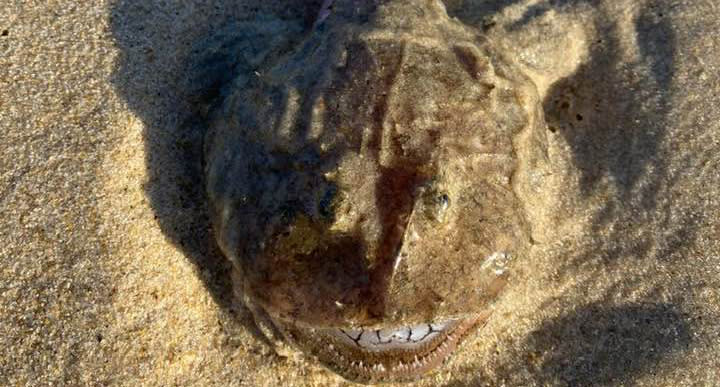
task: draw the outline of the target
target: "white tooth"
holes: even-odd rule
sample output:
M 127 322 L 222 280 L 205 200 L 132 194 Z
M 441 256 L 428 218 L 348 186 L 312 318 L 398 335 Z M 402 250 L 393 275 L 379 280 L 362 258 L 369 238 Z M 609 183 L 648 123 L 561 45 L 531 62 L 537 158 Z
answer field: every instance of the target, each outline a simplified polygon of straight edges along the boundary
M 380 344 L 379 343 L 376 332 L 374 331 L 367 331 L 363 332 L 358 342 L 361 346 L 367 347 L 376 345 Z
M 356 340 L 359 338 L 363 331 L 354 329 L 348 329 L 350 330 L 346 330 L 347 334 L 349 335 Z
M 442 322 L 440 323 L 436 323 L 430 324 L 433 330 L 437 331 L 441 331 L 444 330 L 447 325 L 447 323 L 446 322 Z
M 430 329 L 428 325 L 426 324 L 421 324 L 412 327 L 412 332 L 411 339 L 415 341 L 417 341 L 423 338 L 429 333 Z
M 408 341 L 410 336 L 410 329 L 408 328 L 401 328 L 395 331 L 394 331 L 392 335 L 395 340 Z
M 380 341 L 383 342 L 388 342 L 392 338 L 394 331 L 395 330 L 389 329 L 382 329 L 380 330 L 379 331 Z

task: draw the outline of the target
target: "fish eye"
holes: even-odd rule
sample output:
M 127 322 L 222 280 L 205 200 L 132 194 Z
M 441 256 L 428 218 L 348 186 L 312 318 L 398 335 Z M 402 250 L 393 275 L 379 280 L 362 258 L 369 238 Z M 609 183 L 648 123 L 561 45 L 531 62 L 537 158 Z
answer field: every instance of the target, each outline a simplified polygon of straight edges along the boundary
M 434 200 L 435 214 L 434 218 L 439 221 L 442 221 L 450 205 L 450 199 L 447 193 L 439 193 Z
M 450 204 L 450 200 L 449 196 L 445 193 L 443 193 L 438 196 L 436 200 L 440 210 L 443 211 L 447 210 Z
M 438 221 L 442 221 L 451 203 L 451 200 L 448 194 L 444 192 L 439 192 L 435 190 L 431 190 L 427 192 L 423 201 L 425 215 L 429 218 Z

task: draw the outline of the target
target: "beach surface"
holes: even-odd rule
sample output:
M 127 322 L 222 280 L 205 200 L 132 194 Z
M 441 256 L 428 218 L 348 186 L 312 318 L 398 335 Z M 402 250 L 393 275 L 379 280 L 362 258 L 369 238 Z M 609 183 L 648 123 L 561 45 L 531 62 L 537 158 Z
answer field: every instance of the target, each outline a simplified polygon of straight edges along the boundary
M 230 266 L 217 249 L 207 219 L 201 167 L 203 130 L 183 85 L 196 44 L 233 20 L 252 20 L 265 13 L 311 25 L 321 1 L 166 0 L 62 1 L 12 1 L 0 8 L 0 344 L 0 385 L 295 386 L 342 386 L 350 384 L 302 357 L 276 355 L 258 334 L 246 309 L 231 300 Z M 485 328 L 470 337 L 447 365 L 417 386 L 643 385 L 648 386 L 720 386 L 720 180 L 720 6 L 715 1 L 627 0 L 446 0 L 447 12 L 506 46 L 530 72 L 554 64 L 553 77 L 532 73 L 542 91 L 552 169 L 542 207 L 530 215 L 540 238 L 515 274 Z

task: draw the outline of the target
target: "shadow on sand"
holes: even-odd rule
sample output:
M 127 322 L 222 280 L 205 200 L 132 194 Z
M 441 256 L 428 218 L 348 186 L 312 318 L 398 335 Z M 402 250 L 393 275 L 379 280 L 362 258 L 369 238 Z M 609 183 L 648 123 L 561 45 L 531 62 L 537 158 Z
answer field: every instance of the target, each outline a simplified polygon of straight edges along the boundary
M 306 1 L 216 0 L 196 3 L 180 1 L 154 2 L 135 0 L 119 0 L 109 9 L 112 32 L 120 53 L 112 80 L 119 94 L 123 96 L 131 110 L 143 121 L 147 178 L 144 188 L 159 226 L 169 241 L 176 245 L 195 266 L 198 274 L 215 301 L 228 316 L 221 319 L 227 330 L 248 329 L 262 340 L 248 311 L 233 301 L 229 262 L 222 255 L 217 246 L 209 223 L 203 173 L 203 145 L 205 124 L 192 104 L 186 80 L 190 75 L 187 71 L 193 55 L 192 48 L 232 21 L 252 19 L 257 14 L 272 14 L 293 20 L 303 20 L 310 24 L 321 1 Z
M 506 351 L 515 352 L 512 356 L 523 360 L 501 364 L 494 372 L 498 379 L 495 383 L 505 382 L 511 385 L 544 385 L 577 386 L 616 385 L 632 384 L 634 379 L 652 370 L 665 358 L 674 353 L 687 350 L 692 340 L 692 331 L 685 316 L 670 304 L 639 304 L 612 306 L 599 302 L 580 307 L 554 319 L 545 322 L 525 338 L 524 342 Z M 486 376 L 478 376 L 471 381 L 451 382 L 445 387 L 477 386 L 486 385 L 493 379 Z M 528 380 L 519 375 L 530 376 Z M 467 370 L 471 375 L 475 370 Z

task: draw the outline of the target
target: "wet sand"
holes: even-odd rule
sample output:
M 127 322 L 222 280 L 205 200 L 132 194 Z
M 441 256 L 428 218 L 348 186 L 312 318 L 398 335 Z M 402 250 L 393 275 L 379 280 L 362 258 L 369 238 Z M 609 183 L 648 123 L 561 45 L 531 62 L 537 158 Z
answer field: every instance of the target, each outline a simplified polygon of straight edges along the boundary
M 0 9 L 0 212 L 3 220 L 0 235 L 0 385 L 143 385 L 332 386 L 349 384 L 306 360 L 275 355 L 253 330 L 246 310 L 232 302 L 228 265 L 218 251 L 209 229 L 201 179 L 202 125 L 194 116 L 183 82 L 193 45 L 230 21 L 268 13 L 312 23 L 319 1 L 120 1 L 15 3 Z M 446 367 L 417 385 L 427 386 L 628 385 L 669 386 L 720 385 L 720 169 L 720 7 L 710 0 L 693 2 L 612 0 L 511 1 L 447 0 L 448 12 L 507 45 L 530 70 L 555 62 L 560 81 L 544 84 L 541 71 L 536 74 L 544 99 L 553 171 L 541 209 L 532 214 L 539 238 L 484 329 L 471 337 Z

